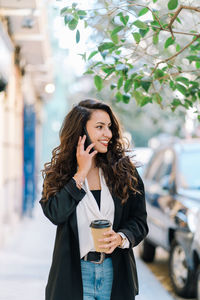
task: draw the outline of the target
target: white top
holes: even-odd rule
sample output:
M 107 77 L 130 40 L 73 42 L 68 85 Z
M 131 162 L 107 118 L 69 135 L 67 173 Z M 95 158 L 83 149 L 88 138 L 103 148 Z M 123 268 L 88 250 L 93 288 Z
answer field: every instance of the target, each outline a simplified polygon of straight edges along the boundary
M 89 251 L 95 251 L 94 246 L 90 225 L 92 221 L 99 219 L 108 219 L 113 225 L 114 215 L 114 202 L 109 190 L 106 184 L 102 171 L 99 167 L 99 173 L 101 188 L 101 197 L 100 202 L 101 204 L 100 209 L 92 193 L 89 188 L 87 179 L 86 177 L 82 187 L 86 193 L 82 200 L 78 203 L 76 210 L 77 217 L 78 233 L 79 238 L 80 256 L 82 259 Z M 122 248 L 128 248 L 130 243 L 129 243 L 128 238 Z M 122 233 L 118 233 L 123 237 L 126 236 Z

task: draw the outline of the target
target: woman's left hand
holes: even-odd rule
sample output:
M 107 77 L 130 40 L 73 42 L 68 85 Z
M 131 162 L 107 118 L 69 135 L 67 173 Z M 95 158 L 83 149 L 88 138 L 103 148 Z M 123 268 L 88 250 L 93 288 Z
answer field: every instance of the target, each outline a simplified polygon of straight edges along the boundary
M 122 237 L 117 233 L 113 230 L 109 230 L 104 233 L 105 238 L 99 240 L 100 243 L 99 248 L 103 248 L 101 249 L 105 251 L 104 252 L 109 254 L 113 252 L 114 251 L 116 247 L 120 246 L 122 241 Z

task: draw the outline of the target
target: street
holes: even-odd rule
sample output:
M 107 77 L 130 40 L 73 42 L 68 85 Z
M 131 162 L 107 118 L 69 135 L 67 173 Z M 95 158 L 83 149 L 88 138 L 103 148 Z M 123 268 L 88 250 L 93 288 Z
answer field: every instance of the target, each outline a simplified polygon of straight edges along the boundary
M 39 204 L 36 204 L 32 219 L 25 218 L 16 230 L 12 238 L 9 239 L 5 247 L 0 252 L 0 300 L 44 300 L 44 292 L 50 266 L 54 240 L 55 231 L 56 227 L 47 220 L 43 214 Z M 166 300 L 173 300 L 174 298 L 162 285 L 159 280 L 159 276 L 155 276 L 147 266 L 137 257 L 137 264 L 140 288 L 140 294 L 135 298 L 138 300 L 155 300 L 155 295 L 159 296 L 159 299 Z
M 174 293 L 172 285 L 168 273 L 169 275 L 168 266 L 169 254 L 164 250 L 161 248 L 159 246 L 157 250 L 156 248 L 156 254 L 155 259 L 153 263 L 149 263 L 145 266 L 149 266 L 148 267 L 154 275 L 169 293 L 177 300 L 183 300 L 184 298 L 179 297 Z M 188 298 L 187 298 L 189 300 L 193 300 Z

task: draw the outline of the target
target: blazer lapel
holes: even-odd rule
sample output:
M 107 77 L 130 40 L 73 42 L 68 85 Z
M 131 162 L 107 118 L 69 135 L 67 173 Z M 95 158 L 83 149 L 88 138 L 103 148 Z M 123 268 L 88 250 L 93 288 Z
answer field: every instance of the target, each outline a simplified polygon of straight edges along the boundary
M 115 209 L 114 217 L 113 228 L 114 231 L 117 231 L 118 229 L 119 224 L 121 219 L 123 206 L 122 207 L 121 201 L 120 199 L 113 195 L 112 196 L 114 201 Z

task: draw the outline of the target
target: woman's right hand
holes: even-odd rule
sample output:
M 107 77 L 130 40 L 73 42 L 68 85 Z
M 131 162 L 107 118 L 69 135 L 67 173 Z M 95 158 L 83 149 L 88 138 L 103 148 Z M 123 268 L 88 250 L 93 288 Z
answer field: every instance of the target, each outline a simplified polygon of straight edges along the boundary
M 90 151 L 95 144 L 93 143 L 88 146 L 86 150 L 84 150 L 84 144 L 86 139 L 86 135 L 85 134 L 82 138 L 80 135 L 78 142 L 76 154 L 77 161 L 78 167 L 78 172 L 77 173 L 81 175 L 83 179 L 86 177 L 91 167 L 93 158 L 97 153 L 97 151 L 96 150 L 91 153 L 90 152 Z

